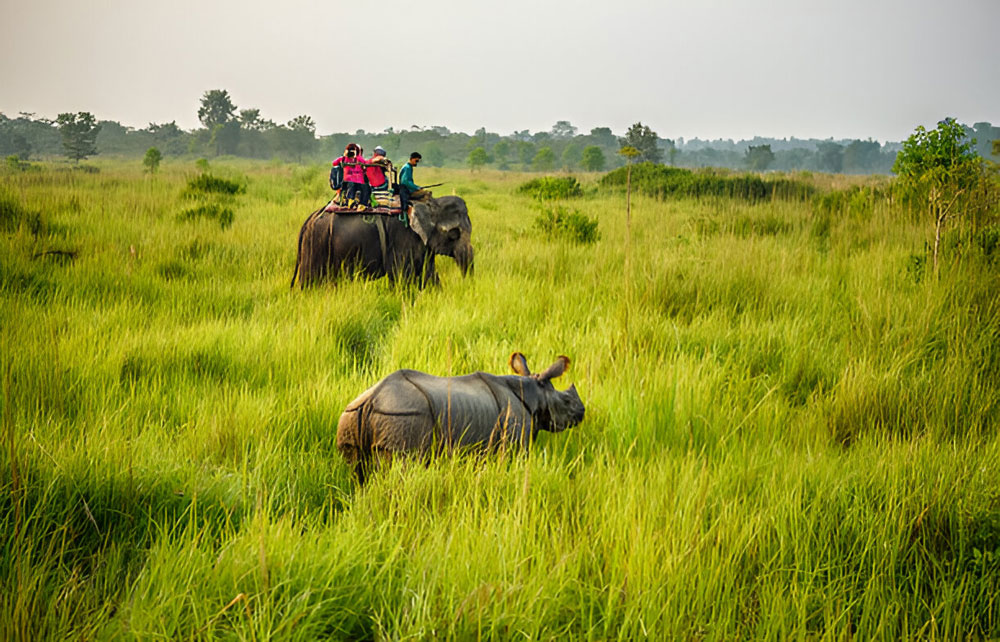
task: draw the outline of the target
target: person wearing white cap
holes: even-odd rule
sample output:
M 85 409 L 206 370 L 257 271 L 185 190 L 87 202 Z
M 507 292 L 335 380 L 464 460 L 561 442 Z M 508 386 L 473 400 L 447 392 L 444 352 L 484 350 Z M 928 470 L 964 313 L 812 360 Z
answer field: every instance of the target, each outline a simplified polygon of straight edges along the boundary
M 373 191 L 386 191 L 389 187 L 386 172 L 389 163 L 386 157 L 386 151 L 380 146 L 376 146 L 373 152 L 373 156 L 367 161 L 366 174 L 368 184 Z

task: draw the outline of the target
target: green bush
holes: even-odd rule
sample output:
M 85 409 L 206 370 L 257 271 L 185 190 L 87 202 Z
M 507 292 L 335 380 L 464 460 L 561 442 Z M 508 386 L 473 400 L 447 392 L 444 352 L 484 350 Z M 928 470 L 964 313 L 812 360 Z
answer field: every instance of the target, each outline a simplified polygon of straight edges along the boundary
M 0 231 L 10 233 L 17 231 L 22 224 L 26 226 L 35 237 L 44 231 L 44 224 L 39 213 L 26 210 L 19 200 L 12 194 L 0 192 Z
M 888 191 L 881 188 L 869 186 L 854 186 L 844 190 L 836 190 L 816 196 L 813 201 L 814 212 L 818 214 L 831 215 L 846 215 L 864 219 L 872 216 L 876 204 L 886 202 L 890 196 Z
M 546 176 L 531 180 L 521 185 L 518 189 L 518 193 L 528 195 L 539 200 L 551 200 L 581 196 L 583 191 L 581 186 L 575 177 L 560 177 Z
M 534 226 L 546 235 L 551 237 L 560 236 L 577 243 L 592 244 L 600 239 L 600 233 L 598 229 L 598 220 L 590 218 L 576 210 L 569 210 L 560 206 L 543 208 L 535 220 Z
M 233 210 L 214 203 L 204 204 L 194 208 L 190 208 L 182 212 L 178 218 L 182 221 L 190 221 L 201 218 L 216 220 L 222 229 L 228 228 L 232 223 L 234 219 L 234 214 Z
M 212 174 L 204 173 L 188 181 L 186 191 L 188 195 L 205 194 L 214 194 L 233 195 L 246 193 L 246 186 L 238 182 L 211 175 Z
M 774 198 L 786 200 L 808 200 L 815 192 L 815 187 L 801 180 L 786 178 L 765 179 L 755 174 L 734 175 L 717 173 L 711 170 L 697 171 L 666 166 L 649 162 L 633 164 L 631 177 L 632 187 L 636 192 L 661 199 L 686 196 L 699 198 L 712 196 L 730 198 L 752 202 Z M 625 187 L 628 177 L 628 167 L 623 167 L 608 173 L 600 181 L 599 186 L 607 188 Z

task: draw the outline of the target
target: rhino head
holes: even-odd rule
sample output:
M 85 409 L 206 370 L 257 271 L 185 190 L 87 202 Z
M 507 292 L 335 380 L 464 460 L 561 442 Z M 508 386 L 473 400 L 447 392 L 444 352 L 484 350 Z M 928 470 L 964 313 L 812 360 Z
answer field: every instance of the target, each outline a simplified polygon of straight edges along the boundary
M 531 374 L 523 353 L 515 352 L 511 355 L 509 363 L 514 372 L 527 380 L 520 383 L 524 388 L 524 399 L 526 404 L 532 406 L 536 429 L 559 432 L 579 424 L 584 419 L 585 409 L 574 384 L 564 391 L 556 390 L 551 381 L 568 370 L 571 360 L 565 356 L 559 356 L 551 366 L 541 373 Z

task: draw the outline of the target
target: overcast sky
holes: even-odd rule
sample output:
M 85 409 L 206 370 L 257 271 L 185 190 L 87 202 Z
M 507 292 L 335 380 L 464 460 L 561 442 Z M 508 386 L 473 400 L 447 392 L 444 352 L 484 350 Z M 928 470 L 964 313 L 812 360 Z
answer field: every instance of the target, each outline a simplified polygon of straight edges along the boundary
M 444 0 L 285 0 L 280 2 L 213 0 L 0 0 L 0 111 L 11 117 L 22 111 L 53 118 L 60 112 L 88 111 L 99 117 L 138 127 L 175 120 L 184 129 L 196 128 L 199 100 L 208 89 L 227 89 L 238 108 L 258 107 L 264 117 L 282 123 L 302 113 L 315 118 L 319 133 L 439 125 L 469 133 L 480 127 L 506 135 L 515 130 L 549 130 L 557 120 L 568 120 L 583 132 L 605 125 L 619 134 L 637 120 L 649 125 L 662 137 L 713 138 L 786 137 L 904 139 L 918 125 L 931 126 L 947 115 L 966 123 L 1000 121 L 1000 0 L 638 0 L 586 1 L 512 0 L 490 3 Z

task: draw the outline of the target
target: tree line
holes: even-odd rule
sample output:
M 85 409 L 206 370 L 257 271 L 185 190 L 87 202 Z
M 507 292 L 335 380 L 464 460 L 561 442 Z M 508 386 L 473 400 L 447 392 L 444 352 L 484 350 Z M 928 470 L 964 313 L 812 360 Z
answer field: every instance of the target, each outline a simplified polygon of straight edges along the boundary
M 315 121 L 304 113 L 282 124 L 266 118 L 257 107 L 238 108 L 226 90 L 212 89 L 203 94 L 197 116 L 202 126 L 186 132 L 173 121 L 136 129 L 83 112 L 59 114 L 54 121 L 24 112 L 13 118 L 0 113 L 0 155 L 25 160 L 63 155 L 76 162 L 98 154 L 141 158 L 152 150 L 161 157 L 200 157 L 225 155 L 299 162 L 320 162 L 339 156 L 347 142 L 355 142 L 370 150 L 380 144 L 392 159 L 403 159 L 412 151 L 421 151 L 425 165 L 529 171 L 606 171 L 626 164 L 618 151 L 624 146 L 634 147 L 642 155 L 640 159 L 685 168 L 715 167 L 759 171 L 813 171 L 854 174 L 889 174 L 903 143 L 856 140 L 780 139 L 756 137 L 750 140 L 664 139 L 638 121 L 619 138 L 609 127 L 596 127 L 583 134 L 567 120 L 558 121 L 546 132 L 515 131 L 506 136 L 480 128 L 471 134 L 451 131 L 445 126 L 414 126 L 400 131 L 390 127 L 380 132 L 353 131 L 317 136 Z M 985 121 L 963 129 L 982 157 L 997 160 L 991 143 L 1000 138 L 1000 129 Z

